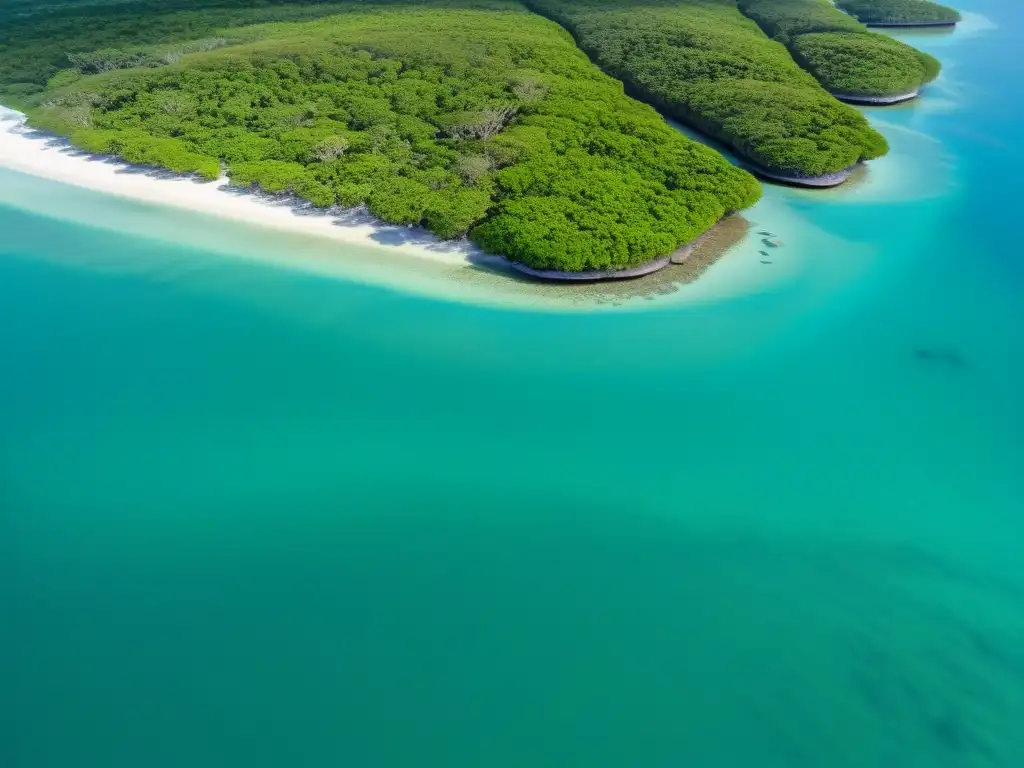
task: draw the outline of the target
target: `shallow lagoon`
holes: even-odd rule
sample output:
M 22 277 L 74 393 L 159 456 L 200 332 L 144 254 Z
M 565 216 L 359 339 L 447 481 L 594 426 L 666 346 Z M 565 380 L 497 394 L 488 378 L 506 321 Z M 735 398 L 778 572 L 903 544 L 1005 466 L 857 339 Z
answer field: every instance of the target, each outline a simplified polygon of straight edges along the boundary
M 914 105 L 870 112 L 895 146 L 859 186 L 824 194 L 775 188 L 748 214 L 751 235 L 698 282 L 649 301 L 642 296 L 590 305 L 609 312 L 536 312 L 565 306 L 546 294 L 525 293 L 531 308 L 480 306 L 481 274 L 459 275 L 459 302 L 430 298 L 452 284 L 412 269 L 402 287 L 380 288 L 371 269 L 348 280 L 263 263 L 264 255 L 289 256 L 296 241 L 249 234 L 190 215 L 160 212 L 168 233 L 147 238 L 106 228 L 161 225 L 134 217 L 123 201 L 0 174 L 0 604 L 0 679 L 6 679 L 0 762 L 20 767 L 163 765 L 522 765 L 1013 766 L 1024 760 L 1024 397 L 1024 311 L 1016 192 L 1024 161 L 1019 144 L 1021 9 L 1001 1 L 971 8 L 994 26 L 913 40 L 944 58 L 947 73 Z M 760 229 L 782 241 L 770 265 L 760 265 Z

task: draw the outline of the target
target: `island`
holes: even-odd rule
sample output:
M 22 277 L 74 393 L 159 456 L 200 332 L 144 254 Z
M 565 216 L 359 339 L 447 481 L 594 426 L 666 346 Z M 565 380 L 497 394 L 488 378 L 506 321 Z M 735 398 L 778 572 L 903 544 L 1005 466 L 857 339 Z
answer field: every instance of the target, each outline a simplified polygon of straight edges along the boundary
M 796 62 L 810 73 L 836 98 L 853 103 L 883 105 L 899 103 L 916 97 L 923 86 L 935 79 L 940 72 L 940 63 L 932 56 L 885 35 L 869 31 L 865 25 L 835 7 L 827 0 L 740 0 L 739 8 L 772 37 L 787 46 Z
M 881 27 L 953 27 L 961 20 L 961 14 L 955 9 L 927 0 L 837 0 L 836 5 L 866 25 Z
M 33 126 L 65 137 L 90 152 L 214 179 L 224 170 L 235 186 L 295 196 L 321 208 L 363 206 L 386 223 L 422 226 L 442 239 L 468 236 L 483 249 L 529 268 L 571 273 L 628 270 L 672 254 L 731 212 L 750 206 L 761 194 L 756 180 L 712 150 L 672 129 L 653 109 L 624 95 L 621 85 L 592 65 L 558 26 L 512 2 L 489 2 L 486 7 L 348 4 L 331 15 L 308 21 L 240 26 L 225 35 L 184 42 L 71 53 L 67 67 L 52 74 L 42 91 L 22 100 Z
M 916 84 L 915 76 L 897 80 L 891 62 L 913 48 L 862 31 L 784 34 L 789 50 L 727 0 L 649 0 L 638 6 L 616 0 L 449 0 L 375 0 L 328 3 L 230 0 L 92 0 L 87 4 L 46 7 L 15 3 L 0 12 L 0 103 L 25 111 L 30 124 L 90 153 L 197 177 L 326 210 L 364 208 L 381 222 L 424 229 L 445 241 L 466 238 L 524 273 L 558 279 L 587 280 L 639 276 L 664 266 L 726 217 L 757 202 L 761 188 L 754 176 L 809 187 L 840 185 L 859 164 L 886 154 L 887 142 L 858 111 L 838 100 L 818 82 L 827 82 L 846 99 L 885 97 Z M 734 151 L 743 168 L 669 125 L 666 115 Z M 831 8 L 860 31 L 861 24 Z

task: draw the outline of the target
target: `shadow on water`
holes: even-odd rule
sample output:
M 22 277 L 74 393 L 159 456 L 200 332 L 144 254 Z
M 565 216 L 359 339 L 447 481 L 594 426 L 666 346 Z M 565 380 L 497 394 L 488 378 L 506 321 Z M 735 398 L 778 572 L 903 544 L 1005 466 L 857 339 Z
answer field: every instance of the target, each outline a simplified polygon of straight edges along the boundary
M 912 351 L 915 359 L 923 363 L 937 364 L 951 370 L 968 371 L 971 367 L 967 360 L 957 351 L 949 348 L 938 348 L 915 346 Z

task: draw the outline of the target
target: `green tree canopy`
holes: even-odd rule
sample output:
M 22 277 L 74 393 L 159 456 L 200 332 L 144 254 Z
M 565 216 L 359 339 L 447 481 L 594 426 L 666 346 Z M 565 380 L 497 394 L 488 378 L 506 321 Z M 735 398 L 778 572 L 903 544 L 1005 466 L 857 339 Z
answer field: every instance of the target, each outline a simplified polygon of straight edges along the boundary
M 923 84 L 935 78 L 939 72 L 939 62 L 932 56 L 884 35 L 853 33 L 813 33 L 798 36 L 793 45 L 794 57 L 831 91 L 851 95 L 881 96 L 914 92 Z
M 729 0 L 645 0 L 627 5 L 615 0 L 526 0 L 529 6 L 567 26 L 579 43 L 605 71 L 624 81 L 631 91 L 674 118 L 699 129 L 730 146 L 753 163 L 771 171 L 807 177 L 833 173 L 887 152 L 886 142 L 855 109 L 841 103 L 824 91 L 813 77 L 800 68 L 782 45 L 771 40 Z
M 954 9 L 928 0 L 837 0 L 836 5 L 866 24 L 889 25 L 912 24 L 954 24 L 962 19 L 960 13 Z
M 229 45 L 179 46 L 181 57 L 156 57 L 166 44 L 155 39 L 135 67 L 56 78 L 28 103 L 32 124 L 70 137 L 74 144 L 137 162 L 217 177 L 223 164 L 233 184 L 299 197 L 318 207 L 364 205 L 383 221 L 423 226 L 444 239 L 468 234 L 484 248 L 537 268 L 574 271 L 628 267 L 662 256 L 699 236 L 727 213 L 752 204 L 759 196 L 758 182 L 715 152 L 672 129 L 652 108 L 625 96 L 621 84 L 600 72 L 557 25 L 511 2 L 494 2 L 480 8 L 391 4 L 372 6 L 353 2 L 344 12 L 311 20 L 236 26 Z M 216 30 L 200 24 L 195 33 L 208 40 Z
M 766 33 L 788 46 L 796 61 L 814 76 L 830 92 L 844 95 L 887 96 L 912 93 L 938 75 L 940 65 L 936 59 L 906 44 L 881 34 L 871 32 L 862 24 L 836 8 L 829 0 L 739 0 L 739 7 L 743 13 L 755 20 Z

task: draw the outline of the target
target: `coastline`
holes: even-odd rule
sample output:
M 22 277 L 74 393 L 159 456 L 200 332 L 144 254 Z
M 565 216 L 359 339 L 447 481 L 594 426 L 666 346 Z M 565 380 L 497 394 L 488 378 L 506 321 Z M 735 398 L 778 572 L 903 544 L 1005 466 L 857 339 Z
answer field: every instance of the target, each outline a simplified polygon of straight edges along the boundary
M 675 118 L 666 117 L 667 122 L 685 135 L 722 153 L 728 158 L 732 157 L 735 164 L 762 179 L 787 185 L 811 188 L 824 188 L 837 186 L 847 180 L 857 165 L 831 173 L 818 176 L 801 176 L 784 169 L 771 169 L 762 165 L 729 142 L 694 124 L 687 123 Z
M 385 224 L 362 209 L 324 211 L 286 196 L 261 194 L 257 191 L 231 186 L 227 178 L 210 182 L 156 168 L 132 165 L 118 158 L 94 155 L 75 149 L 67 140 L 42 133 L 26 127 L 24 114 L 0 106 L 0 167 L 79 187 L 138 201 L 184 209 L 262 228 L 324 237 L 346 245 L 367 247 L 418 258 L 449 266 L 464 266 L 500 258 L 485 253 L 466 240 L 443 241 L 422 229 Z
M 705 246 L 712 244 L 720 237 L 730 241 L 730 233 L 724 232 L 738 222 L 744 222 L 740 227 L 745 234 L 747 226 L 742 216 L 736 212 L 726 214 L 713 225 L 693 240 L 680 246 L 671 254 L 657 258 L 636 266 L 623 269 L 592 270 L 580 272 L 569 272 L 535 269 L 523 264 L 506 260 L 508 265 L 519 273 L 546 281 L 585 282 L 592 282 L 616 280 L 626 280 L 652 274 L 672 265 L 688 265 L 695 252 L 705 250 Z M 716 259 L 704 264 L 706 258 L 697 258 L 692 261 L 701 262 L 705 268 Z M 703 270 L 698 270 L 689 282 L 695 280 Z M 738 242 L 739 238 L 733 238 L 733 242 Z
M 364 247 L 454 268 L 476 266 L 548 280 L 580 283 L 614 279 L 636 278 L 656 272 L 673 263 L 679 263 L 696 242 L 685 244 L 672 254 L 634 267 L 574 273 L 535 269 L 497 254 L 486 253 L 465 238 L 446 242 L 421 228 L 395 225 L 380 221 L 364 208 L 323 210 L 288 195 L 262 193 L 254 189 L 232 186 L 226 175 L 213 182 L 159 168 L 135 165 L 113 156 L 91 154 L 73 147 L 68 140 L 26 127 L 24 114 L 0 105 L 0 168 L 123 198 L 196 212 L 260 228 L 323 237 L 350 246 Z
M 867 27 L 894 28 L 898 28 L 902 27 L 915 28 L 940 27 L 955 27 L 959 21 L 938 21 L 916 22 L 868 22 L 862 21 Z
M 537 279 L 579 282 L 636 278 L 656 272 L 672 263 L 670 256 L 666 256 L 635 266 L 622 269 L 588 270 L 577 272 L 567 272 L 556 270 L 535 269 L 519 262 L 508 262 L 513 269 L 521 273 Z
M 800 176 L 783 171 L 773 171 L 744 158 L 741 165 L 751 172 L 770 180 L 793 186 L 813 188 L 825 188 L 838 186 L 847 180 L 856 168 L 857 164 L 837 172 L 811 177 Z
M 773 170 L 763 166 L 725 141 L 717 138 L 703 129 L 670 117 L 666 117 L 666 122 L 679 132 L 694 140 L 720 152 L 732 163 L 765 180 L 776 182 L 784 185 L 809 188 L 826 188 L 838 186 L 845 182 L 858 167 L 862 167 L 863 163 L 859 162 L 848 168 L 832 173 L 814 177 L 800 176 L 783 169 Z
M 904 93 L 889 95 L 865 95 L 836 92 L 831 92 L 834 97 L 842 101 L 855 104 L 872 105 L 888 105 L 902 103 L 917 98 L 920 94 L 920 89 Z
M 166 205 L 150 204 L 0 167 L 0 217 L 13 224 L 6 242 L 12 258 L 38 251 L 39 257 L 58 266 L 110 275 L 127 275 L 192 291 L 241 294 L 259 301 L 272 298 L 295 280 L 322 278 L 325 291 L 329 283 L 359 284 L 404 297 L 418 297 L 497 310 L 562 314 L 665 311 L 680 306 L 723 301 L 762 292 L 791 278 L 804 264 L 804 249 L 786 249 L 785 258 L 769 267 L 759 263 L 761 246 L 745 216 L 735 213 L 694 241 L 687 257 L 639 280 L 539 281 L 515 270 L 502 256 L 488 256 L 454 267 L 433 260 L 409 257 L 378 247 L 343 246 L 314 232 L 301 234 L 248 224 Z M 791 235 L 805 227 L 783 201 L 767 199 L 748 211 L 764 226 L 785 236 L 787 245 L 796 244 Z M 134 240 L 134 247 L 93 248 L 93 238 L 104 239 L 109 232 L 116 244 Z M 64 236 L 83 224 L 84 242 Z

